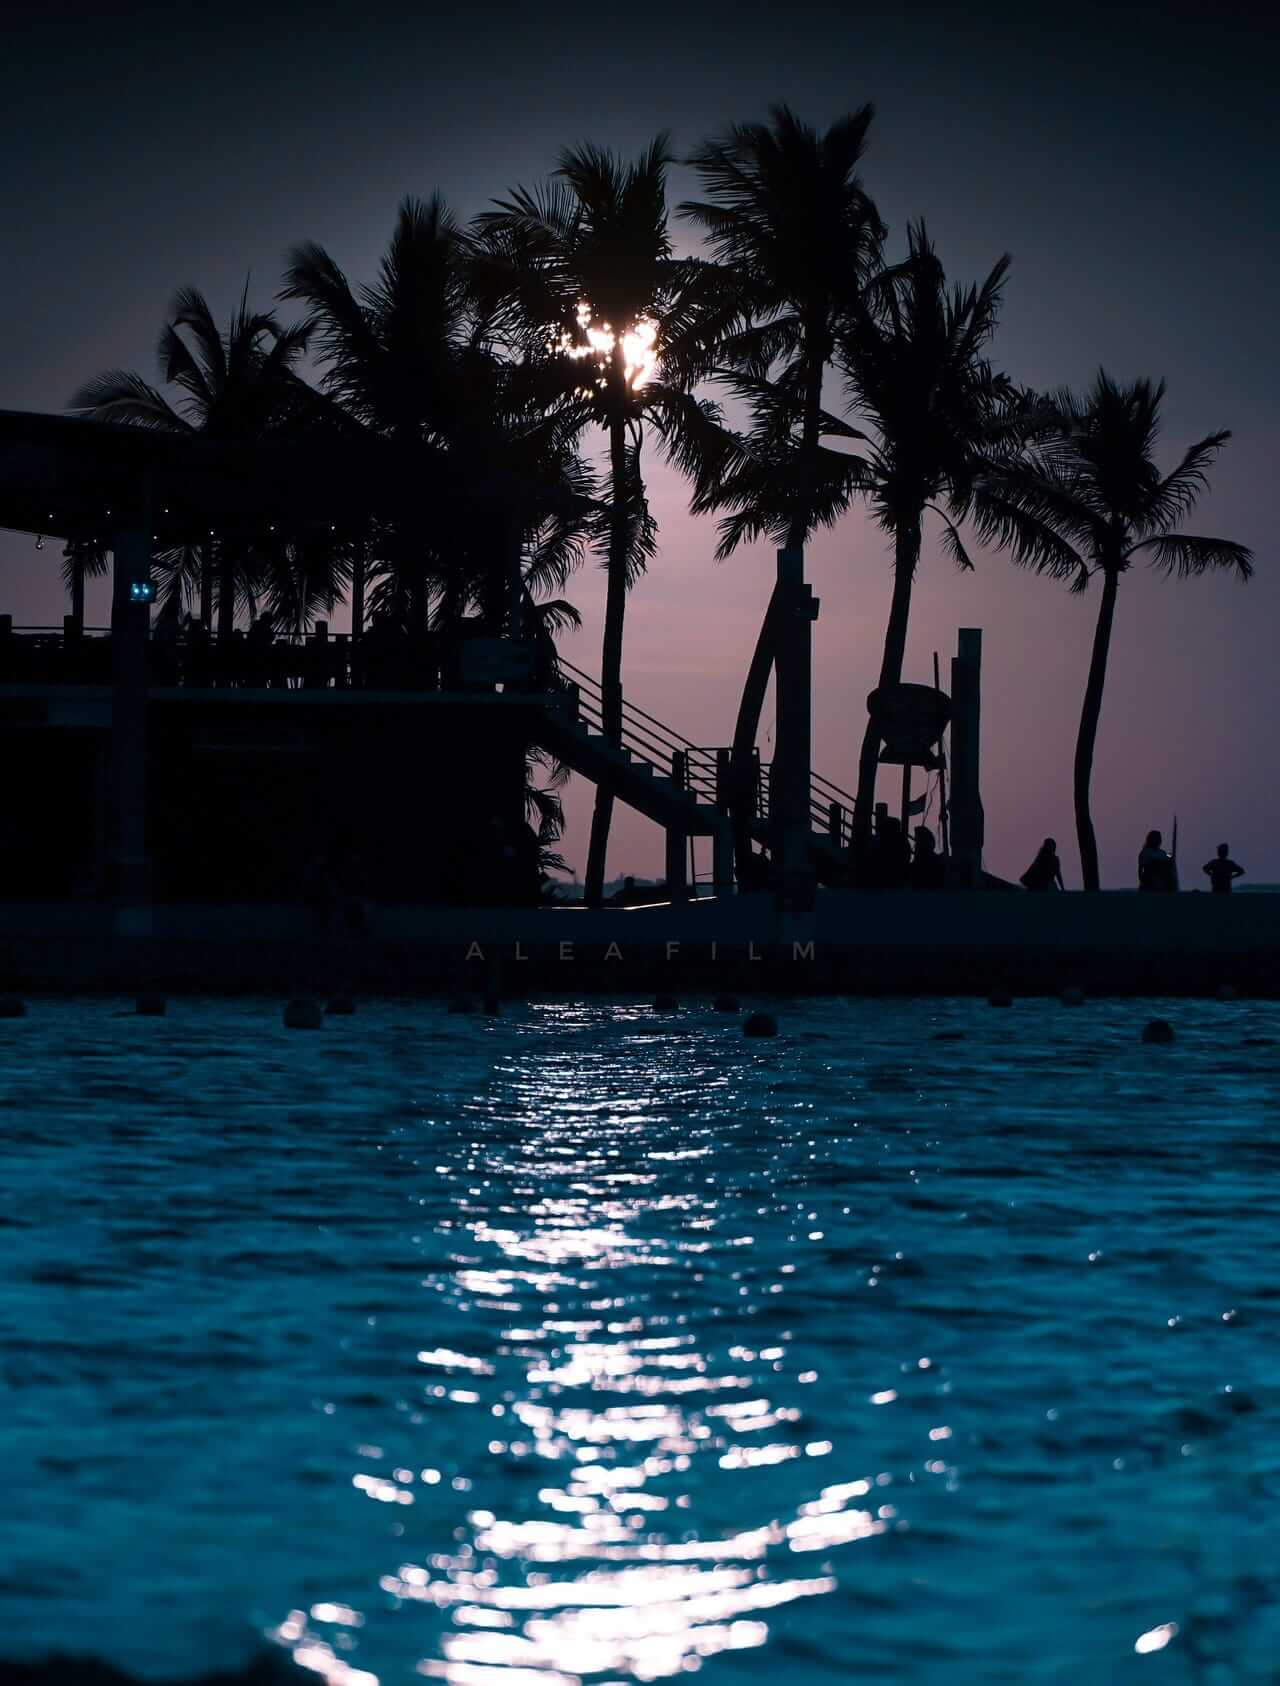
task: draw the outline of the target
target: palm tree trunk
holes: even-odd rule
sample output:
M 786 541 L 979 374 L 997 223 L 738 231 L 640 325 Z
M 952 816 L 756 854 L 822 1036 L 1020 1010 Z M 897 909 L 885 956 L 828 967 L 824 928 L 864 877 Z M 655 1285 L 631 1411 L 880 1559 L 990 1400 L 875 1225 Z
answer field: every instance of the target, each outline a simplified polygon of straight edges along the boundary
M 363 542 L 356 544 L 353 557 L 351 596 L 351 635 L 353 646 L 360 642 L 363 634 L 365 617 L 366 550 Z
M 73 555 L 71 569 L 71 595 L 70 610 L 72 623 L 77 634 L 83 632 L 85 613 L 85 567 L 84 558 Z
M 1085 891 L 1098 891 L 1100 887 L 1097 846 L 1090 809 L 1090 790 L 1093 761 L 1113 625 L 1119 573 L 1112 567 L 1104 571 L 1103 590 L 1095 632 L 1076 745 L 1073 775 L 1073 789 L 1076 829 L 1082 869 L 1082 884 Z
M 900 684 L 904 662 L 912 589 L 921 543 L 919 515 L 899 525 L 895 537 L 894 583 L 879 681 L 880 688 Z M 874 722 L 869 719 L 860 751 L 855 816 L 855 842 L 862 847 L 870 839 L 875 796 L 875 788 L 881 739 Z
M 411 633 L 419 640 L 426 636 L 429 620 L 429 596 L 425 569 L 425 565 L 420 569 L 415 566 L 409 596 L 409 612 Z M 461 610 L 457 602 L 455 596 L 442 612 L 442 618 L 453 627 L 461 617 Z
M 228 652 L 234 630 L 235 616 L 235 573 L 231 547 L 224 538 L 219 548 L 218 559 L 218 620 L 217 633 L 219 644 Z
M 811 350 L 807 367 L 800 448 L 801 486 L 789 524 L 787 542 L 788 548 L 797 548 L 804 545 L 813 522 L 812 510 L 818 455 L 821 438 L 821 399 L 825 356 L 821 350 Z M 814 346 L 819 336 L 812 328 L 809 332 L 810 345 Z
M 619 403 L 610 422 L 611 489 L 612 503 L 601 672 L 603 734 L 610 744 L 622 745 L 622 663 L 624 622 L 627 592 L 628 500 L 625 415 Z M 589 844 L 585 892 L 587 906 L 601 905 L 613 806 L 613 791 L 598 783 Z
M 206 543 L 201 547 L 200 554 L 199 616 L 206 633 L 212 630 L 214 583 L 214 561 L 212 544 Z
M 773 672 L 782 617 L 781 604 L 776 587 L 769 602 L 748 671 L 735 724 L 731 754 L 731 807 L 733 820 L 735 870 L 740 883 L 745 880 L 752 851 L 751 824 L 756 812 L 757 794 L 753 757 L 769 679 Z M 798 548 L 805 543 L 811 523 L 812 464 L 821 439 L 821 394 L 825 357 L 815 350 L 808 359 L 801 440 L 802 486 L 787 528 L 787 548 Z

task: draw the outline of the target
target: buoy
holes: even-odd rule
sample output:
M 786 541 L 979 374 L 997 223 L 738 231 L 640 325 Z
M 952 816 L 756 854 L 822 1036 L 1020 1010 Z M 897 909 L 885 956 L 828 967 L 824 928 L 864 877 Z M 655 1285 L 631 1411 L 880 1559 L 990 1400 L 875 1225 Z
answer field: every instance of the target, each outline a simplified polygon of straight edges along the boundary
M 679 1008 L 679 1000 L 672 994 L 658 994 L 653 1001 L 653 1008 L 657 1011 L 673 1011 Z
M 1175 1033 L 1173 1027 L 1167 1020 L 1159 1019 L 1153 1019 L 1146 1024 L 1142 1032 L 1142 1042 L 1149 1044 L 1169 1044 L 1175 1041 Z
M 777 1035 L 778 1025 L 776 1017 L 770 1013 L 757 1011 L 750 1014 L 744 1021 L 743 1030 L 745 1035 L 751 1037 L 771 1037 Z
M 325 1010 L 327 1016 L 352 1016 L 355 1012 L 355 1005 L 349 997 L 335 997 L 327 1003 Z
M 730 994 L 720 994 L 713 999 L 713 1011 L 727 1013 L 738 1013 L 740 1009 L 740 1003 L 737 997 Z
M 1078 1007 L 1084 1005 L 1085 997 L 1083 990 L 1075 986 L 1069 986 L 1062 990 L 1060 997 L 1061 1004 L 1068 1007 Z
M 321 1029 L 323 1015 L 318 1002 L 308 999 L 296 999 L 289 1002 L 284 1009 L 283 1021 L 286 1028 L 297 1029 Z
M 0 1019 L 12 1019 L 26 1016 L 26 1004 L 20 997 L 12 995 L 1 995 L 0 1000 Z
M 988 996 L 988 1005 L 994 1008 L 1007 1008 L 1012 1006 L 1014 1000 L 1009 992 L 1001 990 L 995 990 Z
M 456 996 L 449 1001 L 447 1010 L 451 1014 L 472 1014 L 475 1009 L 473 1002 L 466 996 Z
M 163 995 L 152 992 L 139 993 L 136 999 L 135 1008 L 136 1014 L 140 1016 L 164 1016 L 166 1012 L 166 1001 Z
M 1234 985 L 1225 982 L 1219 985 L 1215 993 L 1216 999 L 1220 1002 L 1233 1002 L 1239 999 L 1239 992 Z

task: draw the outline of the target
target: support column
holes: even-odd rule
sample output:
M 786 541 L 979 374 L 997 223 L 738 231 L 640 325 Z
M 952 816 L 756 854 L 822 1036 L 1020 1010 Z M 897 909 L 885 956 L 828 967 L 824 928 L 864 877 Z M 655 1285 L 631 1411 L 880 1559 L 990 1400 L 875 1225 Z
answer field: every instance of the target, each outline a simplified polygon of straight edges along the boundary
M 733 827 L 726 819 L 717 829 L 713 836 L 713 886 L 718 895 L 731 892 L 735 876 Z
M 804 548 L 788 547 L 777 552 L 780 617 L 776 664 L 776 752 L 770 780 L 770 813 L 779 911 L 810 912 L 814 903 L 816 879 L 810 856 L 810 811 L 812 714 L 811 644 L 813 624 L 819 609 L 810 587 L 804 581 Z
M 147 841 L 148 767 L 147 721 L 149 601 L 133 601 L 130 588 L 150 583 L 152 547 L 149 498 L 142 494 L 129 514 L 128 522 L 113 533 L 112 650 L 113 685 L 107 842 L 108 856 L 107 892 L 117 900 L 119 928 L 144 931 L 150 927 L 151 875 Z
M 688 900 L 688 834 L 682 829 L 671 827 L 666 830 L 666 880 L 670 900 L 682 902 Z
M 523 525 L 519 511 L 512 511 L 505 525 L 506 573 L 506 636 L 514 643 L 519 643 L 524 632 Z
M 957 653 L 951 664 L 952 718 L 950 732 L 950 836 L 953 882 L 957 887 L 976 888 L 981 883 L 984 819 L 980 795 L 980 690 L 982 634 L 980 629 L 960 629 Z

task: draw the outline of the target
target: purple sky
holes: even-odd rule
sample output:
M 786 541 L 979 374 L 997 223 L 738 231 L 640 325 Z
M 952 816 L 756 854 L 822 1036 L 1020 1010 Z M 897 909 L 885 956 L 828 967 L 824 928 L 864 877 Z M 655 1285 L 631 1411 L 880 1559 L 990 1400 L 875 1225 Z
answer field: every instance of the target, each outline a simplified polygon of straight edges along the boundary
M 1280 879 L 1280 817 L 1271 729 L 1280 695 L 1273 645 L 1280 593 L 1268 540 L 1280 421 L 1273 311 L 1280 287 L 1275 131 L 1266 76 L 1274 45 L 1247 23 L 1176 5 L 1034 17 L 1005 7 L 884 17 L 855 7 L 735 6 L 473 10 L 448 25 L 375 2 L 354 9 L 271 7 L 270 28 L 231 5 L 211 20 L 131 6 L 123 31 L 104 14 L 55 5 L 17 25 L 0 83 L 3 124 L 0 407 L 58 410 L 81 379 L 112 364 L 154 373 L 154 339 L 174 288 L 197 283 L 225 316 L 250 271 L 256 300 L 272 298 L 286 247 L 303 237 L 323 241 L 355 277 L 371 275 L 402 195 L 441 187 L 464 217 L 511 184 L 544 176 L 561 145 L 589 138 L 630 153 L 667 126 L 679 152 L 731 120 L 757 117 L 783 98 L 818 125 L 870 98 L 878 108 L 866 178 L 900 244 L 907 219 L 924 215 L 952 276 L 974 280 L 1006 249 L 1014 260 L 995 357 L 1020 382 L 1085 385 L 1100 362 L 1118 377 L 1167 377 L 1166 453 L 1219 426 L 1235 430 L 1193 528 L 1253 545 L 1259 573 L 1247 588 L 1224 577 L 1183 584 L 1137 573 L 1123 581 L 1094 778 L 1104 883 L 1129 884 L 1143 832 L 1179 813 L 1184 885 L 1222 839 L 1254 877 Z M 906 677 L 927 681 L 935 648 L 947 664 L 960 625 L 985 629 L 983 760 L 989 867 L 1016 877 L 1046 834 L 1059 838 L 1069 885 L 1080 882 L 1069 801 L 1071 753 L 1096 602 L 985 556 L 976 575 L 959 576 L 929 537 L 917 587 Z M 713 524 L 690 519 L 681 482 L 653 455 L 648 476 L 661 553 L 631 598 L 624 670 L 631 699 L 704 744 L 726 743 L 775 564 L 763 546 L 715 564 Z M 882 534 L 858 514 L 810 546 L 809 571 L 823 606 L 815 632 L 815 767 L 848 788 L 889 604 L 889 554 Z M 0 533 L 0 606 L 22 623 L 60 620 L 59 548 Z M 609 871 L 661 872 L 660 834 L 625 810 L 617 821 Z M 587 624 L 564 648 L 578 665 L 597 671 L 603 577 L 591 568 L 570 587 Z M 589 791 L 571 788 L 566 856 L 584 865 Z M 677 170 L 673 203 L 693 185 Z

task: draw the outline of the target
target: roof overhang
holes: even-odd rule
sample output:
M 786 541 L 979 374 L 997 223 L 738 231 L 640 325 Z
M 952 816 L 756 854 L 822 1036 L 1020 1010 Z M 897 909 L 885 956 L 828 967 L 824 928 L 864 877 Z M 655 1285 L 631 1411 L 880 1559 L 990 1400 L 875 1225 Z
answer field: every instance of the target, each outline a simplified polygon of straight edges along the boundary
M 556 488 L 533 486 L 512 478 L 496 465 L 468 484 L 443 452 L 424 447 L 409 452 L 369 435 L 329 433 L 243 445 L 93 421 L 80 417 L 0 410 L 0 528 L 54 537 L 111 542 L 114 532 L 148 523 L 157 548 L 227 536 L 261 537 L 273 529 L 300 536 L 331 531 L 340 536 L 362 536 L 373 519 L 393 519 L 406 505 L 421 513 L 443 497 L 454 512 L 467 503 L 492 514 L 496 505 L 588 508 L 588 503 Z

